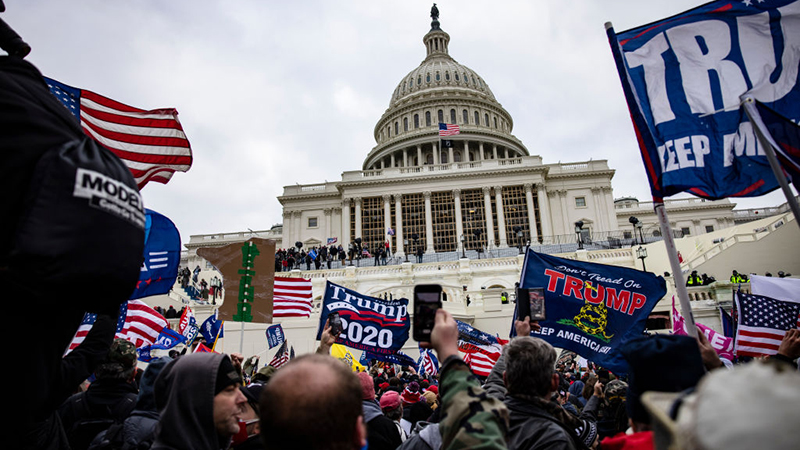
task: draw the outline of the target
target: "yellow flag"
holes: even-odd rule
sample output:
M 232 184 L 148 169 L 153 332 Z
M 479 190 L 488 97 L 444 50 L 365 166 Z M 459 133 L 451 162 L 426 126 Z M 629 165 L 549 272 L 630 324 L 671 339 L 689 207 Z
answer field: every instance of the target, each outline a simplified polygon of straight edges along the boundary
M 341 360 L 349 366 L 353 372 L 357 372 L 366 371 L 365 367 L 361 364 L 359 362 L 349 350 L 345 346 L 338 344 L 333 344 L 331 351 L 331 356 Z

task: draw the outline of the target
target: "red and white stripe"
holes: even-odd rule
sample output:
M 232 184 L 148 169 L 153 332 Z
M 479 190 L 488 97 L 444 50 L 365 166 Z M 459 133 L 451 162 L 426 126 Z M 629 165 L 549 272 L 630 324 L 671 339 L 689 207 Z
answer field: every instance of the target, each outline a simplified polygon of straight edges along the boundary
M 483 377 L 487 377 L 497 362 L 502 353 L 502 348 L 498 345 L 494 345 L 490 346 L 479 346 L 483 351 L 477 351 L 473 353 L 468 353 L 463 360 L 469 364 L 470 368 L 475 374 Z
M 273 300 L 273 315 L 275 318 L 288 317 L 310 317 L 312 310 L 312 284 L 310 279 L 296 278 L 275 277 L 274 283 Z
M 85 133 L 117 155 L 130 169 L 140 190 L 148 181 L 167 183 L 175 171 L 187 172 L 192 165 L 192 155 L 189 142 L 178 119 L 178 112 L 173 108 L 158 109 L 149 111 L 129 106 L 87 90 L 81 90 L 80 105 L 81 125 Z
M 163 329 L 169 327 L 168 321 L 160 314 L 140 300 L 129 300 L 127 307 L 127 312 L 124 325 L 121 331 L 116 333 L 116 337 L 126 339 L 135 344 L 137 348 L 154 343 Z

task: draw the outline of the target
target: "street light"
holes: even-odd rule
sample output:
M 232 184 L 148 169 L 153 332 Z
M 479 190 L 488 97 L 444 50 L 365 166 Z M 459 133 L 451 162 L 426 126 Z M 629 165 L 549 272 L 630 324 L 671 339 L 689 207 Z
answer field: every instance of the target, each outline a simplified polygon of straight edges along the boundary
M 584 248 L 583 246 L 582 231 L 584 223 L 582 221 L 578 221 L 574 223 L 575 227 L 575 231 L 577 235 L 578 250 L 582 250 Z
M 633 240 L 635 241 L 637 240 L 636 236 L 636 232 L 637 226 L 641 231 L 641 223 L 637 217 L 633 216 L 629 217 L 629 224 L 630 222 L 633 228 Z
M 636 228 L 638 229 L 639 233 L 640 244 L 644 244 L 643 231 L 643 224 L 641 221 L 636 224 Z
M 646 273 L 645 258 L 648 256 L 646 248 L 640 245 L 636 250 L 637 258 L 641 259 L 643 268 L 643 272 L 644 270 Z
M 522 227 L 518 226 L 514 226 L 513 229 L 516 235 L 518 241 L 518 245 L 519 253 L 521 254 L 523 253 L 522 248 L 523 238 L 524 234 L 522 230 Z

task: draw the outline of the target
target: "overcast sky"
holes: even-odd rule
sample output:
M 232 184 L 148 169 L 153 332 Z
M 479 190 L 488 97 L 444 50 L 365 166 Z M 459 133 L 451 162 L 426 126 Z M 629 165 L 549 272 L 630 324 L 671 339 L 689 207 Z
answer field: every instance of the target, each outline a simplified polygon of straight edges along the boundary
M 285 185 L 341 180 L 341 172 L 361 169 L 363 160 L 375 144 L 373 130 L 399 81 L 426 57 L 422 39 L 430 28 L 430 1 L 334 1 L 82 0 L 5 0 L 7 11 L 2 16 L 34 49 L 27 59 L 49 77 L 143 109 L 175 107 L 193 149 L 194 163 L 188 173 L 176 173 L 167 186 L 152 182 L 142 190 L 146 206 L 171 218 L 180 230 L 184 244 L 194 234 L 266 229 L 283 220 L 277 198 Z M 508 1 L 437 1 L 442 29 L 450 34 L 449 55 L 479 73 L 514 120 L 513 134 L 546 163 L 605 159 L 616 172 L 613 182 L 614 197 L 631 196 L 650 200 L 647 181 L 603 26 L 610 20 L 618 32 L 657 20 L 704 3 L 696 0 Z M 733 200 L 741 207 L 775 206 L 785 201 L 780 191 L 758 198 Z

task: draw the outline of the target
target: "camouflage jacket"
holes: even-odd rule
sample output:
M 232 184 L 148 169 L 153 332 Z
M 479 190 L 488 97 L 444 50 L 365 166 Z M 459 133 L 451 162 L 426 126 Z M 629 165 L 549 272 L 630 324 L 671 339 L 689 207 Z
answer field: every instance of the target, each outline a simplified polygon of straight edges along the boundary
M 506 406 L 499 400 L 489 397 L 469 368 L 460 358 L 450 357 L 443 366 L 440 381 L 440 393 L 442 397 L 442 414 L 440 428 L 443 450 L 460 449 L 506 449 L 508 431 L 509 415 Z

